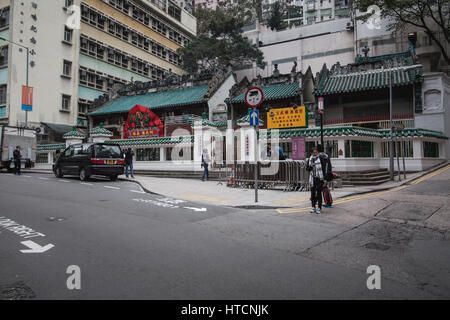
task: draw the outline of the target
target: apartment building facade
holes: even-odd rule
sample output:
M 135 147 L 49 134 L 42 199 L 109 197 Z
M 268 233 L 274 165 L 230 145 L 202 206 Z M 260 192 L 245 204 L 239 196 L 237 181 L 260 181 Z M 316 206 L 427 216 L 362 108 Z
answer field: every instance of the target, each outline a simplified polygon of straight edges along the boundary
M 26 50 L 16 44 L 29 48 L 29 86 L 34 87 L 33 111 L 28 112 L 28 126 L 41 128 L 40 139 L 42 143 L 51 142 L 51 131 L 64 131 L 71 126 L 87 127 L 86 113 L 92 101 L 106 93 L 117 83 L 123 84 L 132 81 L 146 81 L 162 79 L 171 74 L 182 75 L 181 59 L 176 52 L 178 48 L 187 44 L 196 33 L 196 19 L 170 0 L 66 0 L 38 1 L 26 0 L 20 1 L 0 0 L 1 17 L 8 16 L 0 27 L 0 36 L 8 41 L 0 41 L 0 52 L 7 50 L 6 58 L 0 58 L 0 121 L 12 125 L 25 126 L 25 112 L 21 110 L 21 87 L 26 81 Z

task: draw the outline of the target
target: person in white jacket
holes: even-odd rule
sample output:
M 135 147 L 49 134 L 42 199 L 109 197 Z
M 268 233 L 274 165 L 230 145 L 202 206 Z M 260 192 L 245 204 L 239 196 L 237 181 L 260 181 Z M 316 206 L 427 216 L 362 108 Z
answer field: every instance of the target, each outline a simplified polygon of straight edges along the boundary
M 202 158 L 202 166 L 204 169 L 201 180 L 204 181 L 205 176 L 205 174 L 208 181 L 209 179 L 209 174 L 208 167 L 210 162 L 210 158 L 208 152 L 209 151 L 205 148 L 203 151 Z

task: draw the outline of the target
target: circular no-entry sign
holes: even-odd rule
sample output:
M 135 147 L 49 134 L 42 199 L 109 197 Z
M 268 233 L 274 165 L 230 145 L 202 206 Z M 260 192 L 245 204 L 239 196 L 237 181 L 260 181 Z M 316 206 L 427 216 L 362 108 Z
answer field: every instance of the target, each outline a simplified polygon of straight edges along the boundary
M 249 89 L 248 89 L 245 95 L 245 102 L 248 107 L 253 108 L 254 108 L 260 105 L 263 101 L 264 96 L 263 95 L 263 91 L 258 87 L 253 87 Z

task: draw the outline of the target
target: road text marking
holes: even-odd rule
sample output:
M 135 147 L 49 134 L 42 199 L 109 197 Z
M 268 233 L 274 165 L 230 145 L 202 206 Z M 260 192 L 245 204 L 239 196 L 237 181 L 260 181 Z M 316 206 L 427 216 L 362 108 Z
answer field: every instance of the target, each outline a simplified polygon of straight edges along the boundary
M 54 245 L 52 244 L 48 244 L 44 246 L 40 246 L 40 245 L 30 240 L 27 240 L 20 243 L 28 247 L 30 249 L 27 249 L 19 250 L 23 253 L 42 253 L 54 247 Z

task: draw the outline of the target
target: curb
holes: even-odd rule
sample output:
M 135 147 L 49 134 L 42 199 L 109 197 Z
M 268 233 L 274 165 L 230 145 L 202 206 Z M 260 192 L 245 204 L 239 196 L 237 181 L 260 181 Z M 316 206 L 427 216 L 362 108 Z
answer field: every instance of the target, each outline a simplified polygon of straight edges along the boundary
M 141 182 L 137 180 L 133 180 L 128 178 L 119 178 L 117 179 L 123 181 L 132 182 L 138 184 L 145 192 L 153 195 L 164 196 L 164 195 L 156 193 L 146 188 Z

